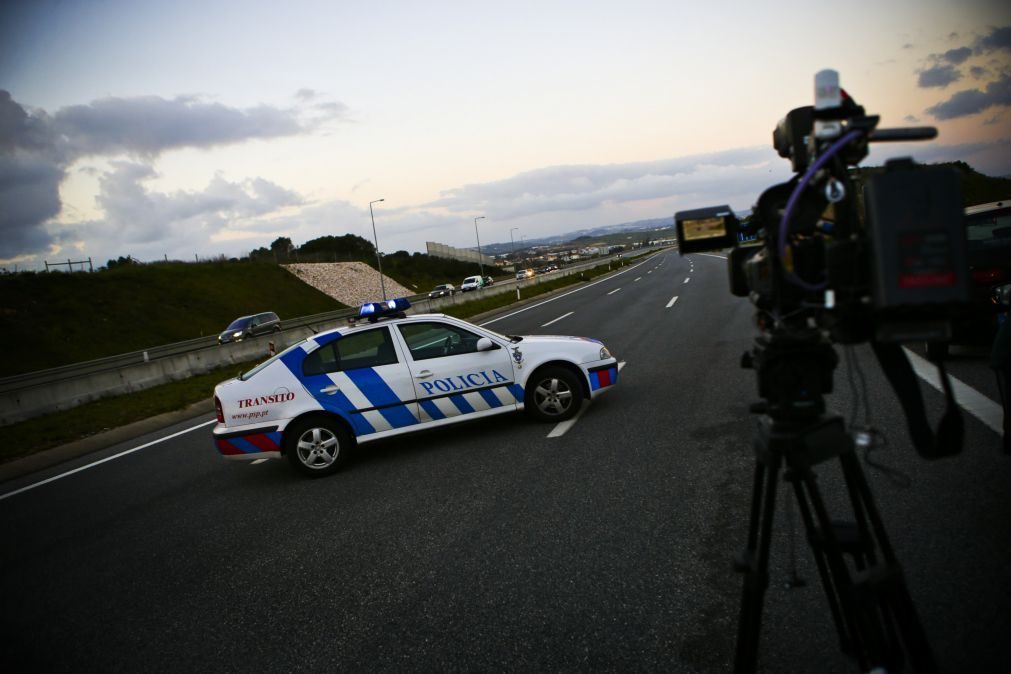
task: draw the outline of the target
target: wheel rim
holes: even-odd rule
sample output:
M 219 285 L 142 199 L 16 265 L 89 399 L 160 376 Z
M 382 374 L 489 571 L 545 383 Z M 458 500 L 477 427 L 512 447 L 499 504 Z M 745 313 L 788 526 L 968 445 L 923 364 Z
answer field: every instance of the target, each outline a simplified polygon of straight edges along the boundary
M 324 469 L 332 465 L 338 457 L 340 449 L 338 437 L 330 429 L 317 427 L 308 430 L 301 435 L 297 444 L 297 452 L 300 462 L 307 467 L 313 469 Z
M 565 381 L 557 378 L 549 378 L 540 382 L 534 391 L 535 404 L 542 413 L 549 416 L 558 416 L 564 414 L 572 404 L 573 396 L 571 389 Z

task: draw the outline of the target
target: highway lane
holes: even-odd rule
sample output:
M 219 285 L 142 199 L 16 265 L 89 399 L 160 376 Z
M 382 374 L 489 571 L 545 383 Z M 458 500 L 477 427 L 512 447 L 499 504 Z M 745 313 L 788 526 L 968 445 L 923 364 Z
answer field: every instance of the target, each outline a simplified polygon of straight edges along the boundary
M 488 325 L 501 332 L 579 334 L 601 338 L 625 364 L 618 387 L 601 398 L 561 437 L 547 438 L 549 428 L 514 415 L 364 447 L 345 472 L 324 480 L 302 480 L 279 461 L 252 466 L 221 461 L 203 428 L 0 502 L 3 660 L 42 670 L 317 669 L 382 670 L 587 670 L 726 671 L 732 658 L 740 584 L 728 561 L 743 546 L 752 468 L 748 406 L 755 394 L 753 374 L 737 366 L 752 337 L 751 306 L 727 293 L 724 260 L 667 253 L 596 285 Z M 929 634 L 949 672 L 1007 662 L 1008 594 L 1008 464 L 992 451 L 995 434 L 971 418 L 967 420 L 968 450 L 957 459 L 927 464 L 912 456 L 897 406 L 863 348 L 853 354 L 863 364 L 874 420 L 892 442 L 883 459 L 913 479 L 910 488 L 897 489 L 880 472 L 869 473 Z M 803 539 L 799 539 L 798 570 L 810 586 L 788 591 L 781 586 L 789 568 L 785 520 L 780 520 L 760 656 L 767 671 L 849 671 L 839 655 Z M 848 414 L 853 401 L 841 369 L 831 406 Z M 843 490 L 825 470 L 826 496 L 837 503 Z M 925 389 L 935 419 L 941 397 Z

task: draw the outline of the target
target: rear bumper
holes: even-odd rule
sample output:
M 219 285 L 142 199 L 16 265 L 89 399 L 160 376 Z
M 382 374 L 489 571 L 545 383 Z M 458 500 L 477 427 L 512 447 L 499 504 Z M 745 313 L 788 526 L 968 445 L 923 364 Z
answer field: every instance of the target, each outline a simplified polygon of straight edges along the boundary
M 220 454 L 226 458 L 236 460 L 252 460 L 270 458 L 280 458 L 282 446 L 282 433 L 277 426 L 262 427 L 240 431 L 231 430 L 219 423 L 212 432 L 214 443 Z

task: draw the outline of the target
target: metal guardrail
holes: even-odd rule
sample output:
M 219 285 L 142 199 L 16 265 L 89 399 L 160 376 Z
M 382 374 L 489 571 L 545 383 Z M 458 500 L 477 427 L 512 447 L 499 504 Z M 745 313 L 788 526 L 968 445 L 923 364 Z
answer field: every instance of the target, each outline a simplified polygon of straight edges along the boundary
M 0 378 L 0 393 L 8 393 L 117 370 L 130 366 L 148 363 L 210 348 L 219 348 L 216 335 L 198 338 L 54 368 Z M 565 267 L 559 274 L 539 275 L 521 282 L 511 279 L 497 282 L 489 289 L 499 293 L 517 286 L 532 285 L 546 278 L 554 278 L 560 275 L 570 275 L 614 259 L 610 258 L 597 258 L 589 262 Z M 355 315 L 356 309 L 343 309 L 281 321 L 284 331 L 330 323 Z M 421 309 L 427 305 L 429 312 L 438 309 L 439 300 L 429 300 L 427 292 L 408 297 L 411 303 Z M 460 299 L 450 298 L 452 303 L 463 300 L 461 295 Z M 484 294 L 480 290 L 475 295 Z

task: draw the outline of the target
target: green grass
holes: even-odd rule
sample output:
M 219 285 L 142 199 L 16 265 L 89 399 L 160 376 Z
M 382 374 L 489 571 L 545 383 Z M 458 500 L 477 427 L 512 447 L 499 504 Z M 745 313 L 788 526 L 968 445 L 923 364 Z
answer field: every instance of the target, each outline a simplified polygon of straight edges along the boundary
M 214 386 L 251 366 L 255 361 L 242 365 L 231 365 L 213 372 L 158 386 L 142 391 L 92 402 L 68 410 L 30 419 L 3 427 L 5 443 L 0 444 L 0 462 L 8 461 L 61 445 L 162 413 L 183 409 L 195 403 L 209 399 Z M 521 292 L 523 299 L 539 296 L 564 287 L 586 282 L 610 271 L 606 263 L 579 274 L 556 278 L 523 288 Z M 514 293 L 510 292 L 456 305 L 445 313 L 465 318 L 513 304 L 516 300 Z M 630 257 L 624 264 L 632 262 Z
M 265 311 L 276 311 L 282 320 L 340 309 L 345 305 L 309 286 L 276 264 L 222 261 L 203 263 L 164 263 L 144 265 L 128 265 L 94 273 L 43 273 L 0 276 L 0 343 L 4 357 L 0 362 L 0 377 L 46 369 L 219 333 L 237 316 Z

